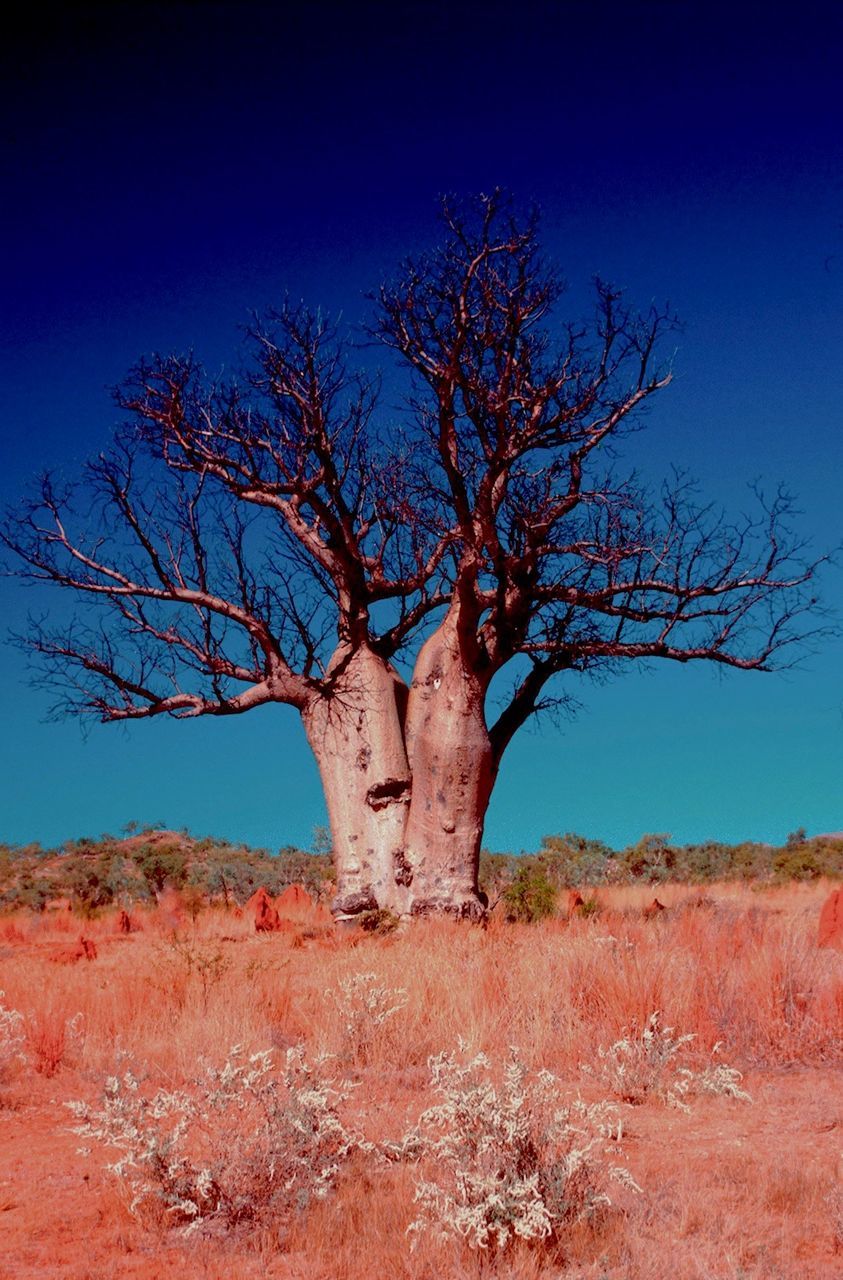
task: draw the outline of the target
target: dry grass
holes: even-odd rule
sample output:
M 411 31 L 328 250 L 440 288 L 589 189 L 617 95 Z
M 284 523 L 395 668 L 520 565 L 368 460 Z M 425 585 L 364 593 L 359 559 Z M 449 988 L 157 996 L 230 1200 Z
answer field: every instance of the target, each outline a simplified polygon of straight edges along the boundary
M 522 927 L 493 921 L 486 931 L 435 922 L 384 938 L 308 930 L 257 937 L 249 920 L 213 908 L 174 929 L 172 910 L 138 911 L 139 932 L 120 937 L 114 914 L 84 923 L 66 913 L 6 916 L 0 924 L 0 981 L 4 1005 L 23 1014 L 25 1062 L 7 1062 L 0 1088 L 0 1141 L 14 1173 L 0 1176 L 0 1207 L 18 1257 L 10 1277 L 176 1277 L 269 1276 L 345 1280 L 377 1274 L 401 1280 L 482 1275 L 532 1280 L 561 1276 L 639 1280 L 829 1278 L 843 1267 L 840 1166 L 843 1149 L 843 955 L 815 947 L 818 913 L 829 886 L 818 884 L 758 892 L 742 885 L 658 888 L 667 910 L 650 921 L 641 916 L 652 889 L 600 889 L 597 915 Z M 551 1251 L 525 1242 L 497 1256 L 425 1233 L 410 1248 L 417 1172 L 410 1163 L 378 1163 L 359 1154 L 343 1169 L 333 1193 L 295 1220 L 282 1251 L 273 1230 L 181 1240 L 167 1224 L 137 1223 L 96 1151 L 87 1164 L 76 1155 L 64 1101 L 97 1099 L 104 1078 L 125 1062 L 152 1088 L 180 1089 L 197 1078 L 203 1062 L 219 1065 L 236 1043 L 248 1053 L 303 1044 L 310 1055 L 326 1052 L 353 1083 L 350 1120 L 373 1143 L 388 1143 L 409 1130 L 432 1101 L 427 1059 L 458 1043 L 501 1064 L 514 1044 L 530 1069 L 548 1069 L 563 1082 L 567 1097 L 599 1098 L 598 1082 L 581 1069 L 630 1028 L 642 1028 L 656 1009 L 664 1024 L 695 1037 L 682 1055 L 689 1069 L 703 1068 L 720 1041 L 722 1060 L 741 1071 L 753 1104 L 717 1097 L 694 1098 L 689 1114 L 667 1110 L 656 1098 L 624 1110 L 624 1162 L 644 1193 L 566 1232 Z M 347 994 L 360 973 L 386 992 L 383 1017 L 349 1016 Z M 57 964 L 55 956 L 82 933 L 96 943 L 98 959 Z

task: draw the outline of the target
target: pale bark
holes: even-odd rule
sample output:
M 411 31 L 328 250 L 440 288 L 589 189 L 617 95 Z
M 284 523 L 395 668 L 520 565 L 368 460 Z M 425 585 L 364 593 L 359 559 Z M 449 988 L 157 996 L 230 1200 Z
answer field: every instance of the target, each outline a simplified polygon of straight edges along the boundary
M 403 859 L 404 834 L 411 790 L 403 727 L 407 687 L 392 667 L 365 646 L 350 655 L 341 649 L 335 656 L 331 669 L 330 696 L 316 695 L 302 712 L 306 732 L 320 770 L 331 828 L 337 884 L 334 912 L 340 919 L 380 907 L 401 913 L 405 909 L 407 879 Z
M 405 855 L 412 872 L 410 914 L 421 915 L 441 912 L 474 919 L 482 917 L 486 908 L 478 892 L 477 874 L 483 826 L 496 772 L 484 713 L 485 689 L 477 674 L 463 660 L 453 615 L 426 641 L 418 657 L 410 690 L 406 733 L 408 757 L 413 777 L 413 791 L 405 837 Z
M 366 647 L 350 656 L 340 649 L 332 665 L 331 697 L 315 696 L 303 712 L 305 728 L 319 766 L 329 814 L 337 879 L 334 913 L 340 920 L 382 907 L 404 916 L 445 913 L 477 920 L 485 910 L 477 886 L 477 870 L 484 819 L 494 780 L 492 753 L 483 713 L 483 687 L 461 660 L 454 627 L 446 621 L 426 642 L 418 658 L 407 705 L 407 687 L 392 667 Z

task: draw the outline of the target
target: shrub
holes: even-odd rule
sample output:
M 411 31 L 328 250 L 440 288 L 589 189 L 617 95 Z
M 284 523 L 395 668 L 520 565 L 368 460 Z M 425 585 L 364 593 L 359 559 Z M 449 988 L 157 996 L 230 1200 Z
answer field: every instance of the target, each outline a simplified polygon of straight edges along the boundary
M 480 854 L 478 870 L 478 884 L 481 891 L 486 894 L 488 901 L 494 905 L 499 901 L 507 887 L 515 877 L 520 859 L 514 855 L 506 853 L 496 853 L 483 849 Z
M 48 1006 L 29 1015 L 24 1024 L 25 1038 L 29 1056 L 36 1072 L 49 1078 L 54 1077 L 66 1062 L 68 1057 L 80 1049 L 83 1036 L 81 1012 L 68 1019 L 54 1008 Z
M 588 1105 L 579 1100 L 565 1106 L 561 1101 L 559 1081 L 546 1070 L 531 1074 L 513 1048 L 498 1085 L 489 1060 L 483 1053 L 461 1063 L 455 1053 L 443 1052 L 429 1060 L 433 1088 L 441 1101 L 424 1112 L 401 1146 L 403 1155 L 430 1159 L 434 1178 L 417 1182 L 415 1200 L 420 1212 L 408 1230 L 417 1238 L 426 1231 L 463 1238 L 472 1249 L 503 1250 L 519 1239 L 530 1242 L 553 1242 L 567 1226 L 591 1217 L 611 1202 L 606 1188 L 613 1182 L 639 1191 L 627 1169 L 613 1162 L 621 1127 L 615 1107 L 605 1102 Z
M 620 862 L 633 878 L 646 880 L 651 883 L 657 883 L 670 879 L 677 860 L 677 850 L 670 844 L 671 838 L 669 834 L 644 834 L 636 844 L 625 849 L 620 856 Z
M 220 984 L 232 965 L 231 959 L 217 943 L 201 941 L 195 937 L 185 937 L 174 933 L 169 940 L 157 946 L 154 961 L 156 984 L 162 992 L 168 995 L 179 1005 L 185 1005 L 191 990 L 199 993 L 203 1010 L 207 1011 L 211 991 Z
M 182 908 L 190 917 L 191 921 L 195 924 L 199 916 L 207 905 L 206 897 L 201 887 L 195 883 L 187 885 L 181 892 L 180 899 Z
M 72 1132 L 123 1153 L 108 1170 L 129 1184 L 133 1214 L 151 1201 L 165 1210 L 168 1220 L 188 1233 L 216 1223 L 228 1228 L 272 1222 L 283 1234 L 294 1216 L 331 1191 L 344 1164 L 355 1150 L 369 1149 L 342 1121 L 337 1110 L 347 1097 L 347 1089 L 325 1075 L 325 1058 L 308 1063 L 302 1046 L 289 1049 L 279 1075 L 268 1050 L 244 1058 L 241 1046 L 234 1046 L 221 1069 L 210 1068 L 186 1090 L 146 1092 L 132 1071 L 107 1079 L 99 1108 L 80 1102 L 66 1103 L 78 1120 Z
M 538 859 L 555 888 L 559 889 L 573 885 L 593 885 L 605 883 L 613 867 L 614 851 L 602 841 L 590 839 L 572 832 L 561 836 L 549 835 L 543 837 Z
M 354 974 L 339 981 L 338 989 L 326 993 L 332 1000 L 340 1015 L 344 1055 L 356 1063 L 365 1062 L 369 1057 L 379 1029 L 406 1005 L 409 993 L 403 988 L 392 988 L 378 984 L 377 975 L 371 972 Z
M 321 896 L 325 881 L 333 879 L 334 874 L 330 846 L 330 840 L 328 836 L 328 848 L 324 848 L 324 842 L 320 843 L 321 852 L 308 853 L 293 846 L 285 846 L 279 849 L 277 857 L 269 860 L 274 872 L 278 892 L 289 885 L 296 883 L 301 884 L 315 899 Z
M 0 1086 L 4 1083 L 14 1063 L 23 1060 L 24 1030 L 24 1019 L 21 1013 L 13 1009 L 6 1008 L 2 1002 L 5 993 L 0 990 Z
M 363 931 L 383 936 L 393 933 L 398 927 L 400 923 L 400 918 L 388 909 L 375 909 L 361 913 L 357 918 L 359 926 Z
M 713 840 L 709 840 L 697 845 L 688 845 L 677 850 L 677 859 L 672 878 L 687 882 L 698 883 L 727 878 L 734 874 L 733 861 L 733 849 L 729 846 Z
M 107 852 L 96 858 L 89 856 L 70 857 L 64 861 L 61 888 L 73 898 L 76 906 L 83 915 L 90 917 L 99 909 L 111 905 L 122 884 L 120 869 L 120 860 L 111 853 Z
M 9 905 L 27 908 L 34 912 L 40 913 L 44 911 L 48 902 L 55 896 L 55 886 L 53 882 L 45 877 L 35 877 L 26 869 L 21 874 L 15 884 L 7 890 L 4 896 Z
M 154 898 L 161 893 L 168 885 L 175 888 L 181 888 L 187 880 L 187 861 L 184 853 L 176 844 L 170 845 L 142 845 L 134 855 L 134 860 L 145 882 L 149 895 Z
M 709 1064 L 697 1073 L 686 1066 L 680 1066 L 677 1059 L 696 1037 L 692 1034 L 675 1035 L 673 1027 L 660 1027 L 660 1014 L 653 1012 L 640 1031 L 625 1029 L 620 1039 L 607 1048 L 598 1047 L 598 1066 L 584 1065 L 582 1071 L 597 1078 L 619 1099 L 633 1105 L 640 1104 L 654 1096 L 669 1105 L 688 1111 L 687 1099 L 697 1094 L 710 1093 L 750 1101 L 749 1095 L 740 1089 L 741 1072 L 722 1063 Z M 722 1046 L 718 1043 L 711 1052 L 716 1055 Z
M 532 863 L 520 867 L 514 881 L 508 886 L 503 895 L 508 920 L 532 923 L 553 915 L 555 911 L 556 893 L 542 866 Z
M 794 880 L 813 880 L 819 878 L 824 872 L 824 868 L 812 848 L 789 844 L 786 848 L 775 855 L 773 862 L 773 871 L 776 878 L 781 881 Z

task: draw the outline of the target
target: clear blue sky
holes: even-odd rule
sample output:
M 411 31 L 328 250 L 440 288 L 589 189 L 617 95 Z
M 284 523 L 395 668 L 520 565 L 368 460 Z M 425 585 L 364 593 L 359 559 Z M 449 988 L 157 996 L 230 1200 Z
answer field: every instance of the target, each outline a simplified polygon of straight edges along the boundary
M 435 240 L 437 196 L 506 187 L 543 208 L 545 246 L 565 266 L 575 313 L 595 271 L 627 288 L 639 305 L 667 298 L 684 319 L 674 382 L 634 443 L 640 469 L 657 481 L 674 462 L 697 474 L 708 493 L 733 508 L 746 504 L 746 480 L 786 481 L 802 500 L 804 531 L 820 550 L 842 540 L 843 455 L 843 29 L 838 5 L 594 4 L 489 3 L 450 16 L 440 4 L 347 6 L 343 17 L 316 4 L 290 19 L 279 5 L 82 6 L 10 36 L 3 51 L 3 273 L 0 501 L 13 502 L 47 464 L 68 474 L 108 440 L 115 416 L 107 391 L 144 352 L 194 349 L 212 367 L 233 359 L 247 314 L 291 293 L 355 319 L 366 314 L 364 295 L 405 254 Z M 656 669 L 578 691 L 584 707 L 574 723 L 523 733 L 510 750 L 490 812 L 485 843 L 495 849 L 534 848 L 544 833 L 577 830 L 621 846 L 647 831 L 667 831 L 681 842 L 705 838 L 782 840 L 791 828 L 843 829 L 843 645 L 837 640 L 786 675 L 718 675 L 702 668 Z M 275 706 L 233 719 L 94 727 L 84 739 L 76 722 L 43 723 L 50 697 L 27 686 L 22 655 L 7 645 L 0 650 L 0 840 L 46 842 L 120 828 L 127 820 L 157 821 L 270 846 L 307 842 L 324 815 L 316 772 L 294 712 Z M 51 602 L 8 580 L 0 582 L 0 607 L 10 627 Z M 826 575 L 826 600 L 843 604 L 843 576 Z

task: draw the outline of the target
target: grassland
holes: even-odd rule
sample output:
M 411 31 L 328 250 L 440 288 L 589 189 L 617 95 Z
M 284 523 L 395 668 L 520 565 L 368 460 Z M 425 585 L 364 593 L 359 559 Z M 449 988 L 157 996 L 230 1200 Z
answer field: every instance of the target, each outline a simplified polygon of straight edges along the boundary
M 187 913 L 176 899 L 133 910 L 136 932 L 121 935 L 114 909 L 84 920 L 70 911 L 10 911 L 0 919 L 0 986 L 4 1008 L 18 1012 L 17 1037 L 0 1064 L 0 1214 L 4 1280 L 267 1277 L 331 1280 L 473 1277 L 626 1279 L 830 1280 L 843 1273 L 843 953 L 816 946 L 817 919 L 831 882 L 816 881 L 759 889 L 744 884 L 658 885 L 666 911 L 644 918 L 653 887 L 600 887 L 592 915 L 552 918 L 527 926 L 494 918 L 486 930 L 433 922 L 383 936 L 341 932 L 306 921 L 280 933 L 257 937 L 248 914 L 219 905 Z M 235 1224 L 214 1219 L 186 1236 L 177 1216 L 148 1199 L 131 1212 L 128 1185 L 107 1169 L 116 1151 L 73 1134 L 68 1100 L 99 1107 L 105 1080 L 131 1069 L 143 1095 L 162 1089 L 192 1097 L 205 1064 L 220 1066 L 235 1044 L 247 1055 L 269 1048 L 279 1065 L 288 1050 L 302 1045 L 310 1060 L 328 1053 L 326 1070 L 350 1084 L 340 1108 L 346 1126 L 364 1141 L 345 1158 L 326 1195 Z M 526 1069 L 553 1072 L 562 1098 L 614 1102 L 623 1128 L 616 1155 L 641 1191 L 619 1186 L 611 1205 L 576 1223 L 573 1215 L 552 1238 L 479 1249 L 430 1225 L 407 1234 L 419 1214 L 417 1187 L 438 1174 L 436 1159 L 381 1158 L 433 1103 L 429 1060 L 445 1050 L 488 1056 L 494 1078 L 516 1045 Z M 624 1039 L 635 1046 L 654 1012 L 674 1036 L 692 1035 L 665 1064 L 632 1062 L 639 1089 L 620 1084 L 609 1047 Z M 703 1091 L 669 1106 L 670 1083 L 679 1069 L 699 1078 L 717 1062 L 734 1068 L 751 1100 Z M 80 933 L 95 943 L 96 959 L 75 958 Z M 238 1135 L 205 1133 L 218 1153 Z M 367 1004 L 348 993 L 357 991 L 386 993 Z

